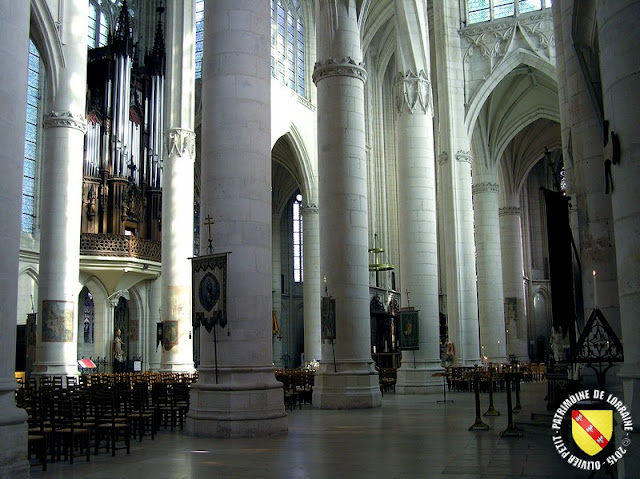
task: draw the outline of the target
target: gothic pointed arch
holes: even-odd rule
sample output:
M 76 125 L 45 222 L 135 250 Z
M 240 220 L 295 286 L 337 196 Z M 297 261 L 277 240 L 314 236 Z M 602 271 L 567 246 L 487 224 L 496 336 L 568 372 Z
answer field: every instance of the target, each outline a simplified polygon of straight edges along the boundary
M 528 66 L 545 75 L 551 79 L 555 79 L 556 73 L 555 66 L 550 62 L 536 55 L 531 52 L 521 48 L 505 57 L 503 61 L 493 70 L 474 94 L 469 103 L 465 120 L 465 125 L 470 138 L 478 118 L 487 100 L 503 79 L 518 67 L 522 65 Z

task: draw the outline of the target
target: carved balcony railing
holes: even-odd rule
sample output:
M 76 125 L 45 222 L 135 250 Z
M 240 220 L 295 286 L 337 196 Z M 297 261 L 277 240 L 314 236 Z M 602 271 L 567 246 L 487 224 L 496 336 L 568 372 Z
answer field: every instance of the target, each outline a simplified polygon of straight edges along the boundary
M 122 257 L 129 257 L 146 260 L 161 262 L 161 242 L 139 238 L 134 236 L 129 236 L 113 234 L 104 234 L 82 233 L 80 241 L 80 254 L 84 255 Z

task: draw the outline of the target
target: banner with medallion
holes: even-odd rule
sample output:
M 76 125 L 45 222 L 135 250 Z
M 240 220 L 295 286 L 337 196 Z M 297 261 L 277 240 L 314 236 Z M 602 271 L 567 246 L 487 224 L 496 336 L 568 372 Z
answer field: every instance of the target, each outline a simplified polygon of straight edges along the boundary
M 223 328 L 227 325 L 227 282 L 228 252 L 192 258 L 192 283 L 193 305 L 193 325 L 195 329 L 201 325 L 210 333 L 216 324 Z

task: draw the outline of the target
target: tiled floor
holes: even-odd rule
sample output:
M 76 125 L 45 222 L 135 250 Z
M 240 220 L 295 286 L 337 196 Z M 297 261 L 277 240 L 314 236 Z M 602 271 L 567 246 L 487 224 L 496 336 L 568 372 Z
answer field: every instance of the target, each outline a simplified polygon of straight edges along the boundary
M 424 395 L 408 396 L 391 393 L 384 394 L 382 408 L 362 410 L 318 410 L 308 405 L 289 413 L 289 431 L 287 435 L 269 438 L 241 439 L 208 439 L 191 437 L 181 432 L 160 431 L 153 442 L 147 437 L 140 443 L 133 441 L 130 455 L 118 450 L 115 458 L 103 452 L 97 456 L 92 455 L 89 463 L 79 457 L 73 465 L 59 462 L 49 465 L 45 473 L 36 465 L 31 470 L 33 478 L 66 478 L 145 479 L 214 477 L 219 478 L 441 478 L 556 478 L 589 477 L 583 473 L 567 465 L 554 450 L 550 437 L 550 427 L 527 425 L 532 412 L 545 412 L 544 398 L 546 383 L 524 383 L 521 397 L 522 411 L 514 416 L 523 432 L 522 438 L 502 437 L 498 434 L 507 426 L 505 393 L 495 395 L 495 406 L 503 415 L 481 418 L 492 428 L 487 431 L 467 431 L 475 419 L 475 403 L 472 393 L 451 393 L 446 396 L 454 402 L 442 403 L 442 391 Z M 488 404 L 487 394 L 481 396 L 481 412 L 486 411 Z M 637 460 L 640 446 L 632 452 Z M 596 477 L 606 477 L 601 471 Z

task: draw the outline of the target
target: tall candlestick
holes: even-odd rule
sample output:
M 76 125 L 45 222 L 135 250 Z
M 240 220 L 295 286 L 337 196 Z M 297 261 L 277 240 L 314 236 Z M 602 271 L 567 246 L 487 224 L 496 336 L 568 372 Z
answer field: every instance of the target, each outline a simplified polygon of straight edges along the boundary
M 596 275 L 596 271 L 594 269 L 592 273 L 593 277 L 593 284 L 594 304 L 594 309 L 598 307 L 597 285 Z

